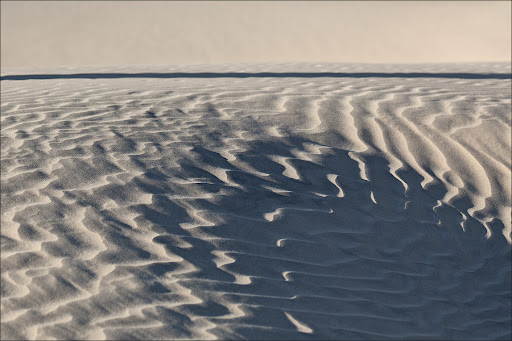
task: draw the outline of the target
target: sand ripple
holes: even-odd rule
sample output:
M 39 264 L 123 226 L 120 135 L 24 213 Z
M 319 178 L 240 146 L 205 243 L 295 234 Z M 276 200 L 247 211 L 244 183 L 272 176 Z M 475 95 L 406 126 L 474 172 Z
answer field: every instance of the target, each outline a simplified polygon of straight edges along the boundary
M 1 304 L 3 339 L 241 339 L 370 339 L 399 338 L 458 339 L 510 339 L 511 149 L 510 78 L 407 77 L 399 74 L 395 77 L 311 77 L 62 79 L 2 80 L 2 194 Z M 262 66 L 217 66 L 211 72 L 254 72 L 296 69 L 320 72 L 361 72 L 363 65 L 284 65 Z M 505 65 L 485 65 L 417 67 L 414 72 L 510 72 Z M 402 66 L 393 66 L 385 72 L 410 72 Z M 83 73 L 91 70 L 79 69 L 70 72 Z

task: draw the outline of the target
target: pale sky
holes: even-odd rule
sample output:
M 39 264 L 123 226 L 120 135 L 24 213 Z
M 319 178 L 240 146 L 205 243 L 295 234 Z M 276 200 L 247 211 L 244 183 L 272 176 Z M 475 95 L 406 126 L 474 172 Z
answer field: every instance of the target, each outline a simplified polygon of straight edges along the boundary
M 63 2 L 1 1 L 1 66 L 115 65 L 136 64 L 188 64 L 262 62 L 331 62 L 402 63 L 511 61 L 511 1 L 468 1 L 446 2 L 440 1 L 340 2 L 246 2 L 161 2 L 107 1 Z

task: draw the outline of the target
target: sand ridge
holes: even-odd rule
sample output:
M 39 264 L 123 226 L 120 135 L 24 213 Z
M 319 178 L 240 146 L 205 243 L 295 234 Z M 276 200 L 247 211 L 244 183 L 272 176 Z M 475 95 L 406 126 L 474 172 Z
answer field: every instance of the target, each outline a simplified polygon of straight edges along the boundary
M 511 151 L 510 65 L 489 63 L 446 65 L 258 64 L 198 66 L 26 69 L 2 69 L 1 161 L 2 201 L 2 339 L 65 339 L 282 339 L 380 339 L 384 338 L 479 339 L 510 337 Z M 129 77 L 148 73 L 157 74 L 182 73 L 182 77 Z M 87 73 L 128 75 L 121 77 L 75 77 Z M 239 73 L 271 73 L 275 76 L 234 77 Z M 216 73 L 216 77 L 186 77 L 186 73 Z M 372 72 L 372 77 L 350 77 L 345 74 Z M 62 75 L 41 79 L 32 74 Z M 311 77 L 313 72 L 332 76 Z M 296 72 L 295 77 L 278 74 Z

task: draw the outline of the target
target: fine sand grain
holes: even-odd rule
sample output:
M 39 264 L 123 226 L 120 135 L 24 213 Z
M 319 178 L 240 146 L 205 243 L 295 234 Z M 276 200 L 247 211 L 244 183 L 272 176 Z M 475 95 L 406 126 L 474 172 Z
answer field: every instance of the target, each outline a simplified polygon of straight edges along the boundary
M 511 339 L 511 85 L 509 64 L 370 65 L 356 64 L 241 64 L 204 66 L 2 69 L 1 94 L 1 339 L 321 339 Z

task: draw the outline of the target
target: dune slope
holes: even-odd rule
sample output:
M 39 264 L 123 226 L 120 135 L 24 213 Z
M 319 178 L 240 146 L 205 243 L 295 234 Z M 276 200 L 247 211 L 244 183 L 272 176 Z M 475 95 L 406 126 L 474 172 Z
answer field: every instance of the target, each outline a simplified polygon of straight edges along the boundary
M 511 100 L 510 65 L 504 64 L 423 65 L 273 64 L 269 65 L 215 65 L 211 66 L 24 69 L 3 69 L 1 85 L 1 323 L 2 339 L 386 339 L 510 339 L 511 303 Z

